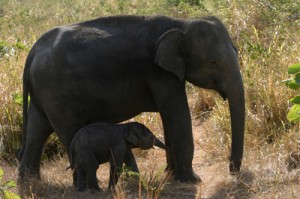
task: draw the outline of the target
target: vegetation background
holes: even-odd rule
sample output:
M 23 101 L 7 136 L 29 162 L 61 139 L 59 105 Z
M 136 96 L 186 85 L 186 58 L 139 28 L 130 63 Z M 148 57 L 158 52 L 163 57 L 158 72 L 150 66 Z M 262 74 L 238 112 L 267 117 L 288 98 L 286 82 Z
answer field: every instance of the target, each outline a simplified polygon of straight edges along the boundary
M 299 124 L 289 123 L 285 117 L 291 105 L 288 100 L 298 92 L 288 89 L 282 81 L 288 78 L 287 67 L 292 64 L 300 62 L 300 4 L 299 0 L 186 0 L 84 0 L 0 0 L 0 166 L 4 171 L 3 180 L 17 180 L 17 162 L 14 154 L 21 141 L 22 109 L 22 74 L 25 60 L 32 45 L 44 32 L 56 26 L 87 20 L 103 16 L 128 14 L 143 15 L 164 15 L 180 18 L 189 18 L 210 15 L 218 16 L 225 24 L 239 50 L 239 57 L 246 93 L 246 122 L 245 155 L 241 174 L 232 178 L 228 173 L 228 160 L 231 138 L 228 104 L 213 92 L 197 88 L 187 82 L 187 88 L 192 116 L 196 148 L 194 162 L 194 168 L 204 181 L 198 185 L 185 185 L 174 181 L 162 172 L 164 165 L 163 153 L 157 150 L 148 152 L 135 151 L 141 170 L 140 181 L 135 183 L 122 180 L 117 190 L 112 193 L 106 192 L 100 197 L 129 198 L 154 198 L 159 196 L 163 198 L 299 198 L 300 192 L 300 145 Z M 43 180 L 28 190 L 11 189 L 15 192 L 21 194 L 23 198 L 60 198 L 95 197 L 95 194 L 78 195 L 72 186 L 70 171 L 64 171 L 68 165 L 63 148 L 54 134 L 45 145 L 42 170 Z M 157 135 L 162 137 L 162 128 L 158 113 L 145 113 L 132 119 L 148 125 Z M 103 188 L 107 180 L 107 169 L 98 173 Z

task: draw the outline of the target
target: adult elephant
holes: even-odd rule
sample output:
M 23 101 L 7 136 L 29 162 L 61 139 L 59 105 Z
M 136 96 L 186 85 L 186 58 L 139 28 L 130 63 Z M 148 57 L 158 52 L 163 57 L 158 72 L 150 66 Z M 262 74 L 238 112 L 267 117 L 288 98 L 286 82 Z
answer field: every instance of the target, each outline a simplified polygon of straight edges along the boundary
M 232 138 L 232 146 L 230 162 L 230 170 L 232 174 L 240 169 L 243 152 L 245 110 L 243 84 L 239 68 L 238 53 L 227 31 L 220 21 L 214 17 L 206 17 L 186 20 L 169 18 L 162 16 L 151 17 L 133 16 L 112 16 L 55 28 L 45 33 L 33 46 L 27 58 L 23 76 L 24 124 L 23 141 L 18 156 L 20 161 L 19 174 L 21 179 L 29 175 L 39 175 L 40 161 L 43 145 L 51 133 L 55 131 L 63 145 L 68 149 L 76 131 L 82 126 L 99 121 L 114 123 L 124 121 L 143 112 L 159 112 L 163 123 L 165 142 L 169 149 L 166 153 L 168 169 L 172 169 L 176 179 L 193 182 L 201 180 L 193 171 L 192 164 L 194 150 L 191 119 L 185 88 L 185 79 L 198 87 L 216 90 L 224 99 L 228 98 L 231 116 Z M 28 93 L 30 93 L 30 103 L 28 109 Z

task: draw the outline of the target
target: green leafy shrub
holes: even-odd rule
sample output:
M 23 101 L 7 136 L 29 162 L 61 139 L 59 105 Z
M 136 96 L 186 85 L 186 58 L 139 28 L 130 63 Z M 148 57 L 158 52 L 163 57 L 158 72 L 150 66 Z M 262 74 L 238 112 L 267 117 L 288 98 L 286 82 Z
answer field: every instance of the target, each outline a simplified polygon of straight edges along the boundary
M 300 63 L 296 64 L 294 64 L 288 67 L 288 74 L 290 74 L 294 76 L 294 77 L 284 81 L 288 87 L 294 90 L 297 90 L 300 86 Z M 296 95 L 296 96 L 290 99 L 289 101 L 293 104 L 289 111 L 287 115 L 287 119 L 291 122 L 299 122 L 300 120 L 300 95 Z
M 19 196 L 10 190 L 12 188 L 16 187 L 16 183 L 14 181 L 10 181 L 2 182 L 2 178 L 4 173 L 1 167 L 0 170 L 0 198 L 7 199 L 20 199 L 20 196 Z

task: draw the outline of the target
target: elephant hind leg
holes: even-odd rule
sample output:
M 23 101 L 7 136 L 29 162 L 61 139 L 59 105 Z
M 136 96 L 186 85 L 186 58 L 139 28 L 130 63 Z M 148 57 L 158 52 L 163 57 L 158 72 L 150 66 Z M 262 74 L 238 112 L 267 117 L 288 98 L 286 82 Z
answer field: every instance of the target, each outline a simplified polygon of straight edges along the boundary
M 79 169 L 78 172 L 77 181 L 78 183 L 78 178 L 80 178 L 80 172 L 85 172 L 84 173 L 86 178 L 86 184 L 88 188 L 89 189 L 101 191 L 101 189 L 99 188 L 96 174 L 99 164 L 93 152 L 89 147 L 90 146 L 81 146 L 81 156 L 79 157 L 77 156 L 78 159 L 76 160 L 80 166 L 81 171 Z
M 79 191 L 80 192 L 85 190 L 86 188 L 86 175 L 84 171 L 81 166 L 77 165 L 79 166 L 76 167 L 77 173 L 76 186 L 75 184 L 77 191 Z
M 30 103 L 28 114 L 27 124 L 25 136 L 24 134 L 22 142 L 22 147 L 19 153 L 21 158 L 19 168 L 19 180 L 24 180 L 25 178 L 30 179 L 28 178 L 35 177 L 40 178 L 40 166 L 41 156 L 44 144 L 49 136 L 53 131 L 52 127 L 45 116 L 34 101 L 33 98 Z

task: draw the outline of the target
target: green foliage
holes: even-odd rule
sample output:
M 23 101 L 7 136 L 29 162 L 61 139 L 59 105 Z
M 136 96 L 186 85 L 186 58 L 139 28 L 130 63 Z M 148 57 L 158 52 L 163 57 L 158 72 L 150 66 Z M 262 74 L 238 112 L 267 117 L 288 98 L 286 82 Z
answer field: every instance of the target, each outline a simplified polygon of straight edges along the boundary
M 290 74 L 294 75 L 294 77 L 284 81 L 288 87 L 294 90 L 298 89 L 300 86 L 300 63 L 296 64 L 294 64 L 288 67 L 288 74 Z M 290 109 L 287 115 L 287 119 L 291 122 L 299 122 L 300 120 L 300 95 L 298 95 L 289 100 L 293 105 Z
M 300 63 L 296 64 L 294 64 L 290 66 L 289 66 L 288 70 L 288 74 L 296 74 L 297 75 L 298 74 L 299 76 L 300 72 Z
M 20 196 L 19 196 L 10 190 L 15 187 L 16 187 L 16 183 L 14 181 L 10 181 L 2 182 L 3 175 L 4 173 L 1 167 L 0 170 L 0 198 L 7 199 L 20 199 Z
M 294 98 L 290 99 L 290 102 L 294 104 L 300 104 L 300 95 L 295 96 Z
M 6 53 L 8 53 L 8 45 L 5 41 L 1 41 L 0 39 L 0 58 L 2 56 Z
M 287 115 L 288 120 L 291 122 L 299 122 L 300 120 L 300 105 L 298 104 L 294 104 L 289 111 Z
M 120 172 L 121 175 L 125 175 L 127 177 L 138 177 L 141 175 L 137 172 L 132 171 L 132 168 L 126 165 L 124 165 L 124 166 L 121 170 L 117 171 Z
M 18 93 L 16 93 L 12 94 L 13 101 L 17 104 L 17 105 L 22 106 L 23 102 L 23 100 L 22 95 Z
M 168 0 L 168 2 L 172 5 L 179 6 L 177 5 L 183 4 L 187 4 L 193 6 L 200 6 L 198 7 L 204 8 L 204 0 Z
M 288 87 L 294 90 L 296 90 L 300 87 L 294 79 L 287 79 L 289 80 L 284 80 L 284 81 Z

